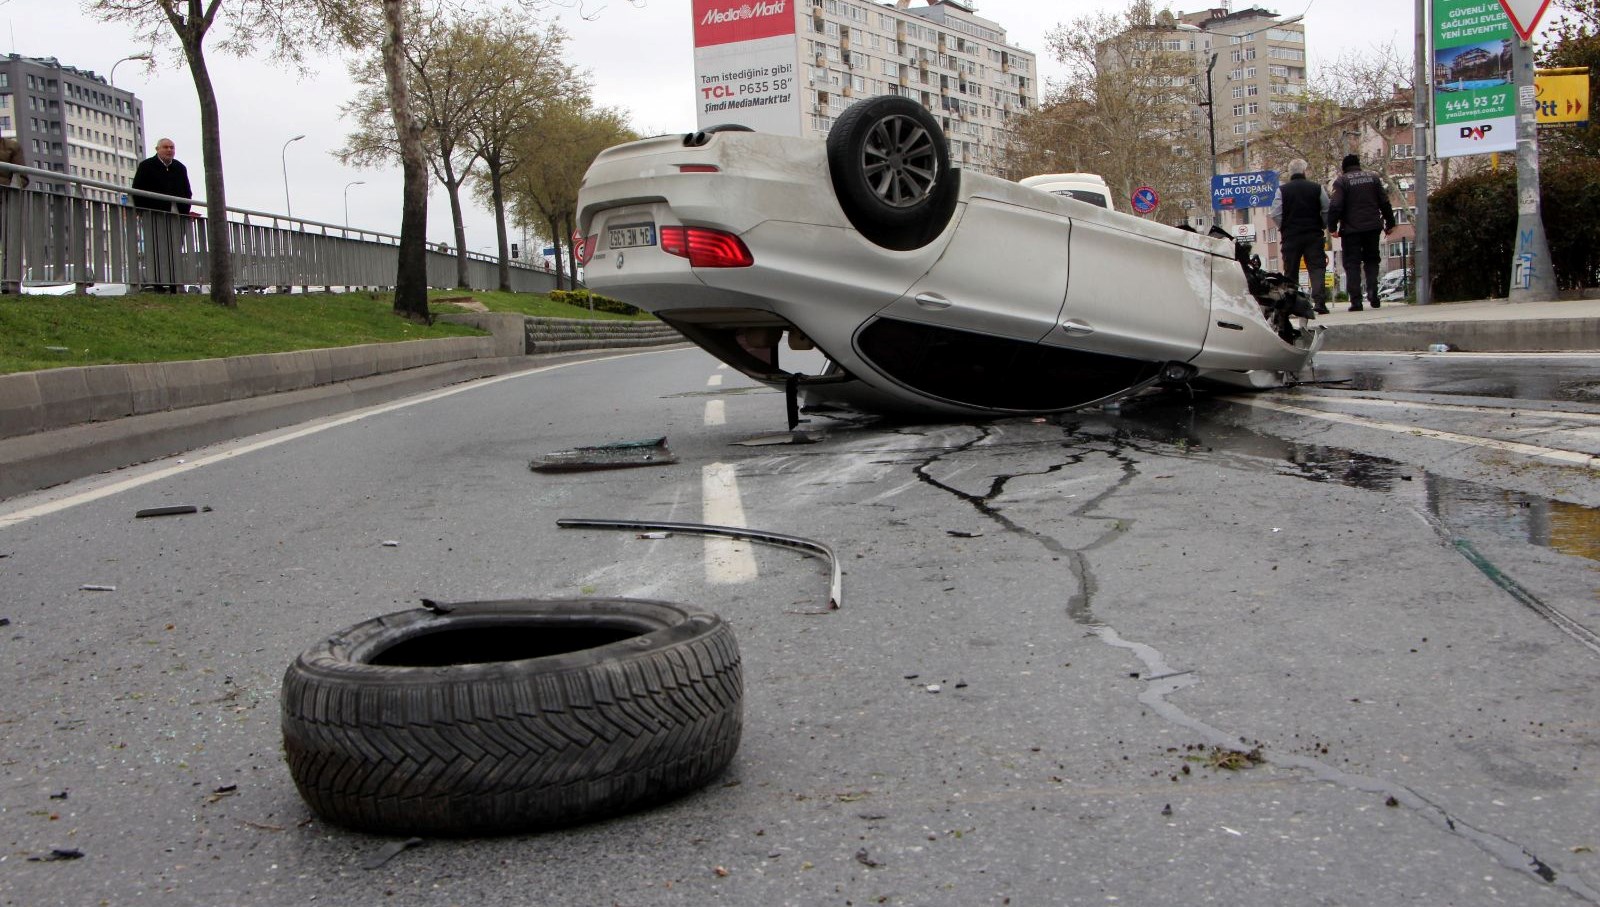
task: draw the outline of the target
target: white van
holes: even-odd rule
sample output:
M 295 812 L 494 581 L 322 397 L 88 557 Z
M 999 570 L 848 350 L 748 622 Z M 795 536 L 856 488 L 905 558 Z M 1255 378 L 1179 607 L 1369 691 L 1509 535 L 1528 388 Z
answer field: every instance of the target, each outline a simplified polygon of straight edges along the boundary
M 1020 185 L 1072 198 L 1112 210 L 1116 210 L 1109 187 L 1101 176 L 1091 173 L 1060 173 L 1034 176 L 1021 180 Z

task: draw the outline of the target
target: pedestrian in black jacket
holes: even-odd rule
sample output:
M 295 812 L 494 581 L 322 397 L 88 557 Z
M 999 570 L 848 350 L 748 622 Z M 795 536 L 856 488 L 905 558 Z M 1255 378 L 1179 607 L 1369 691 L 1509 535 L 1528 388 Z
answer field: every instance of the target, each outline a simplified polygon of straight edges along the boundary
M 1367 296 L 1373 308 L 1379 308 L 1378 285 L 1380 262 L 1380 229 L 1385 236 L 1394 229 L 1395 215 L 1379 175 L 1362 169 L 1357 155 L 1351 153 L 1342 160 L 1342 174 L 1334 181 L 1328 217 L 1328 225 L 1332 236 L 1341 237 L 1347 283 L 1351 301 L 1350 311 L 1362 311 L 1362 275 L 1365 271 Z
M 1316 314 L 1327 314 L 1325 281 L 1326 257 L 1324 233 L 1330 204 L 1329 194 L 1322 186 L 1306 178 L 1308 163 L 1301 158 L 1289 161 L 1289 181 L 1281 183 L 1271 206 L 1270 213 L 1280 232 L 1280 252 L 1284 274 L 1297 287 L 1299 283 L 1298 275 L 1302 258 L 1306 264 Z
M 175 159 L 175 145 L 170 138 L 162 138 L 157 141 L 155 155 L 142 161 L 137 167 L 132 184 L 133 189 L 192 199 L 192 191 L 185 165 Z M 188 214 L 191 206 L 134 194 L 134 204 L 140 208 Z
M 181 251 L 183 226 L 171 218 L 151 216 L 141 219 L 144 233 L 148 275 L 155 279 L 147 286 L 155 292 L 175 293 L 178 285 L 169 281 L 179 273 L 177 255 Z M 185 166 L 175 158 L 175 144 L 170 138 L 160 138 L 156 144 L 156 155 L 139 162 L 132 183 L 132 189 L 191 199 L 192 191 Z M 187 215 L 191 211 L 188 204 L 143 196 L 135 192 L 133 196 L 134 206 L 150 211 Z

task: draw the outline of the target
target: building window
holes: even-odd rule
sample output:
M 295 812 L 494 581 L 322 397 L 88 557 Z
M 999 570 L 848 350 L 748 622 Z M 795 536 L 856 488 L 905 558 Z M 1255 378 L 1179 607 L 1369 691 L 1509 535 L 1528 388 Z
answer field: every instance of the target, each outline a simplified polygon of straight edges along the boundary
M 1409 143 L 1396 143 L 1391 146 L 1391 159 L 1400 159 L 1411 158 L 1413 155 L 1413 145 Z

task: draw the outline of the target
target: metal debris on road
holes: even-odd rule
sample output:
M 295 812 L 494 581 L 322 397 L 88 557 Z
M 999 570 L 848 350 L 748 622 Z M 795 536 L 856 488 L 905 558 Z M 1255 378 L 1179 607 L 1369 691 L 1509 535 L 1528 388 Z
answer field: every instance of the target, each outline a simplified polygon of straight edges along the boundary
M 564 518 L 556 520 L 559 528 L 598 528 L 643 531 L 681 532 L 687 534 L 712 535 L 797 549 L 825 557 L 830 564 L 831 576 L 828 605 L 828 610 L 836 610 L 842 605 L 842 571 L 836 556 L 830 547 L 820 542 L 800 537 L 743 528 L 691 523 L 634 521 L 581 518 Z
M 116 586 L 112 585 L 94 584 L 84 584 L 80 586 L 80 591 L 100 591 L 111 592 L 116 591 Z
M 136 518 L 146 518 L 164 516 L 191 514 L 201 512 L 202 508 L 194 505 L 170 505 L 142 509 L 137 511 L 135 515 Z M 206 512 L 210 512 L 212 508 L 206 507 L 202 509 Z
M 573 472 L 656 466 L 677 463 L 678 459 L 667 446 L 665 437 L 632 441 L 624 441 L 601 445 L 587 446 L 552 452 L 530 462 L 529 467 L 534 472 Z
M 28 858 L 28 862 L 50 862 L 81 859 L 85 854 L 80 850 L 73 848 L 62 848 L 58 847 L 52 849 L 49 854 L 40 856 L 32 856 Z
M 753 447 L 804 444 L 817 443 L 826 437 L 825 433 L 818 431 L 795 430 L 776 432 L 759 435 L 733 442 L 736 445 Z

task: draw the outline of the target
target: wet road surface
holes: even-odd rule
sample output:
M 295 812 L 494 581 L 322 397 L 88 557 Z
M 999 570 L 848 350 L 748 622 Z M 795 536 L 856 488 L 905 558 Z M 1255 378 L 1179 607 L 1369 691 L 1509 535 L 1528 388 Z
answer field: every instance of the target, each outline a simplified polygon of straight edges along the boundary
M 0 530 L 0 584 L 5 591 L 0 810 L 5 844 L 0 903 L 381 904 L 622 904 L 1599 904 L 1600 657 L 1584 635 L 1597 627 L 1593 470 L 1540 452 L 1583 453 L 1583 400 L 1493 398 L 1463 372 L 1467 394 L 1358 362 L 1385 390 L 1313 386 L 1260 397 L 1277 410 L 1220 397 L 1172 395 L 1051 419 L 927 426 L 812 418 L 815 444 L 750 448 L 737 443 L 782 426 L 784 404 L 693 350 L 522 375 L 124 473 L 99 497 L 90 482 L 5 506 L 31 515 Z M 621 595 L 691 601 L 722 613 L 738 632 L 746 685 L 744 741 L 726 777 L 703 790 L 648 812 L 547 834 L 412 846 L 322 824 L 300 802 L 281 760 L 277 692 L 284 666 L 320 637 L 427 597 L 447 599 Z M 556 528 L 559 517 L 699 521 L 733 513 L 750 527 L 826 541 L 846 567 L 841 608 L 828 612 L 826 565 L 793 551 Z M 678 463 L 613 473 L 539 474 L 527 464 L 550 450 L 666 435 Z M 211 511 L 139 521 L 139 508 L 188 502 Z

